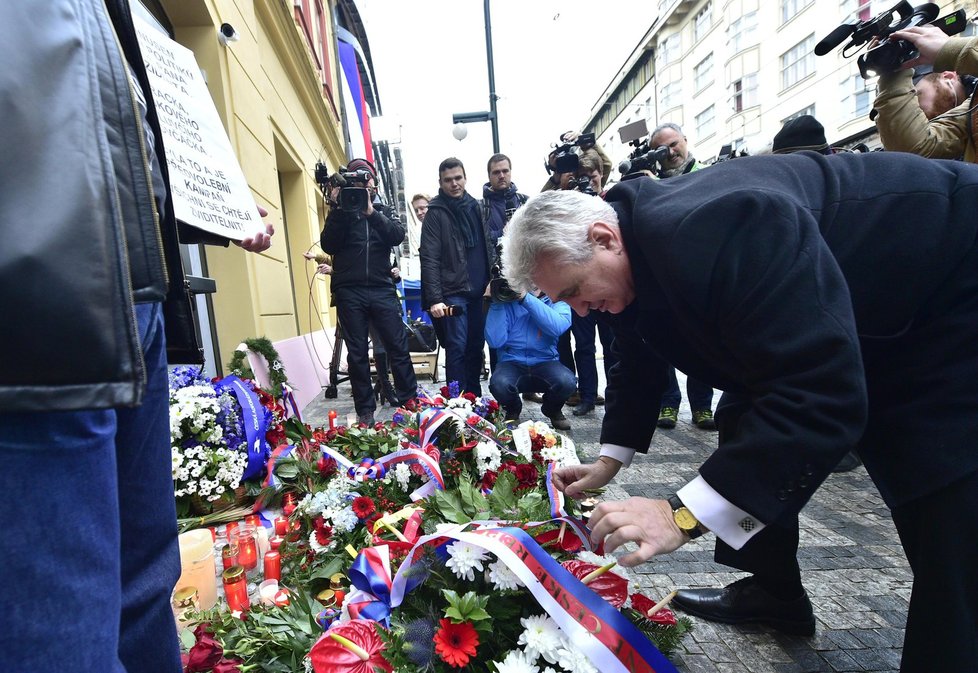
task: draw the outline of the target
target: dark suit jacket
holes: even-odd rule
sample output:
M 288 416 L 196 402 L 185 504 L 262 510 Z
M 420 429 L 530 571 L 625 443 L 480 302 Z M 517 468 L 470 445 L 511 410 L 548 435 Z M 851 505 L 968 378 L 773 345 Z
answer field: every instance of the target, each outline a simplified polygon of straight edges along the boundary
M 847 450 L 856 447 L 889 506 L 918 498 L 978 469 L 978 246 L 978 167 L 893 153 L 831 156 L 803 154 L 740 159 L 667 181 L 633 179 L 613 188 L 606 198 L 618 212 L 637 292 L 637 300 L 616 318 L 616 346 L 621 360 L 610 375 L 602 441 L 647 451 L 656 420 L 652 410 L 666 384 L 661 357 L 686 373 L 725 391 L 717 417 L 732 430 L 699 471 L 706 481 L 730 501 L 767 522 L 799 510 Z

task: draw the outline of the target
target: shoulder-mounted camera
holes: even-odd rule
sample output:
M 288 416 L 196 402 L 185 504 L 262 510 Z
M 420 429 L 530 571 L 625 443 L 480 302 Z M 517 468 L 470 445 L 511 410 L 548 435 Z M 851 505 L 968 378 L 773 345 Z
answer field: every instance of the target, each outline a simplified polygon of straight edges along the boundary
M 315 179 L 321 190 L 328 205 L 339 208 L 344 212 L 353 214 L 362 212 L 367 209 L 370 199 L 370 194 L 366 186 L 374 176 L 368 171 L 363 169 L 348 171 L 342 166 L 337 172 L 330 174 L 325 164 L 318 162 L 315 168 Z M 333 189 L 339 187 L 338 197 L 334 200 L 332 196 Z
M 966 27 L 966 15 L 963 9 L 938 18 L 939 6 L 933 3 L 927 3 L 914 7 L 905 0 L 871 19 L 853 24 L 842 24 L 819 42 L 813 52 L 819 56 L 827 54 L 849 38 L 849 43 L 842 49 L 842 55 L 849 59 L 861 47 L 876 38 L 877 44 L 858 57 L 857 62 L 862 78 L 868 79 L 881 73 L 897 71 L 903 63 L 919 56 L 919 52 L 912 43 L 904 40 L 895 40 L 890 37 L 894 32 L 925 24 L 935 25 L 948 35 L 960 34 Z
M 548 173 L 560 174 L 567 173 L 576 173 L 579 165 L 579 156 L 582 151 L 594 146 L 595 142 L 594 133 L 580 134 L 575 141 L 568 143 L 565 139 L 566 133 L 560 137 L 559 142 L 548 156 L 545 166 Z

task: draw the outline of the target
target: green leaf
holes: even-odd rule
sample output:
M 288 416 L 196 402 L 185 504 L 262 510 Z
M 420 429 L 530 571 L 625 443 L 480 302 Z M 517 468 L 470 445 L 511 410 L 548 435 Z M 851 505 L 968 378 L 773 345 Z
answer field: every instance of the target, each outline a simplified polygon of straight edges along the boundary
M 488 499 L 493 511 L 499 513 L 508 512 L 516 508 L 517 502 L 517 498 L 513 492 L 517 483 L 516 476 L 510 472 L 504 471 L 499 474 L 492 491 Z
M 465 511 L 473 518 L 479 511 L 487 509 L 487 503 L 485 497 L 476 485 L 467 481 L 463 481 L 459 486 L 458 493 L 461 497 L 462 503 Z
M 281 478 L 287 480 L 294 480 L 299 475 L 300 470 L 295 461 L 282 461 L 277 464 L 274 469 L 276 475 Z
M 488 595 L 483 597 L 473 592 L 468 592 L 460 597 L 454 590 L 443 589 L 442 594 L 450 606 L 444 610 L 445 617 L 457 623 L 468 621 L 478 621 L 492 619 L 485 609 L 489 599 Z
M 180 632 L 180 638 L 182 649 L 187 650 L 191 649 L 196 643 L 196 639 L 191 629 L 186 629 Z

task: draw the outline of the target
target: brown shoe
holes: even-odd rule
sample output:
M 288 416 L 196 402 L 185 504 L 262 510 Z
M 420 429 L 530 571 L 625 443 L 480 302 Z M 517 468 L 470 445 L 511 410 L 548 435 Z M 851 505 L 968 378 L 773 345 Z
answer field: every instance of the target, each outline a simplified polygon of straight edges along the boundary
M 523 393 L 521 398 L 525 401 L 538 403 L 542 403 L 544 397 L 539 393 L 533 393 Z
M 565 405 L 575 407 L 580 404 L 581 400 L 580 392 L 576 391 L 571 394 L 565 402 Z

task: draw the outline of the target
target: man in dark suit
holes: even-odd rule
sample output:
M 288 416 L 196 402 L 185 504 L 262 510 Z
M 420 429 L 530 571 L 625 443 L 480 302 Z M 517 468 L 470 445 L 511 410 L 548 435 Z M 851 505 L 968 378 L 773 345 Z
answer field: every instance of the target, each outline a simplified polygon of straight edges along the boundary
M 978 554 L 978 308 L 978 168 L 902 155 L 799 155 L 747 158 L 669 181 L 630 180 L 609 191 L 606 203 L 570 192 L 552 192 L 532 198 L 512 219 L 504 239 L 503 266 L 514 289 L 536 286 L 581 314 L 593 308 L 615 314 L 615 343 L 621 362 L 610 372 L 600 458 L 592 464 L 558 470 L 556 484 L 571 497 L 608 482 L 636 451 L 647 451 L 656 422 L 647 405 L 666 386 L 665 360 L 726 392 L 718 406 L 719 448 L 701 467 L 699 476 L 665 501 L 636 498 L 599 505 L 592 519 L 594 539 L 605 538 L 609 551 L 631 541 L 639 548 L 621 559 L 626 566 L 672 551 L 709 529 L 718 536 L 718 560 L 735 559 L 743 570 L 763 574 L 766 557 L 751 550 L 791 542 L 780 522 L 794 518 L 843 455 L 856 446 L 892 513 L 915 577 L 901 670 L 933 671 L 931 656 L 939 654 L 943 670 L 974 670 L 978 624 L 978 576 L 971 565 Z M 734 614 L 750 609 L 770 623 L 800 624 L 811 614 L 807 596 L 790 597 L 745 579 L 719 592 L 714 601 Z

